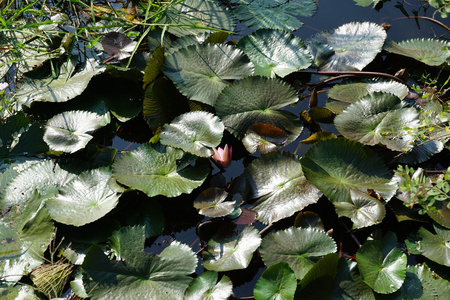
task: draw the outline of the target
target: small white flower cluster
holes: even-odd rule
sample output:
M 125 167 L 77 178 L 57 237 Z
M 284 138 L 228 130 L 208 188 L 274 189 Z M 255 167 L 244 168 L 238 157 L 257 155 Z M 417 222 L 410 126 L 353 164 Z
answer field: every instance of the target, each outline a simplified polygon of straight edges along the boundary
M 7 82 L 0 82 L 0 91 L 2 91 L 6 89 L 9 85 Z

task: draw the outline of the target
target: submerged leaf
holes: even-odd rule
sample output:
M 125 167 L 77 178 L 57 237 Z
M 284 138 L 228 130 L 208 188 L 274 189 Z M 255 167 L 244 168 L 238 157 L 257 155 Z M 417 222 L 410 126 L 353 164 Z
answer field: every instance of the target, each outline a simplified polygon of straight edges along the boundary
M 406 40 L 399 43 L 392 41 L 387 42 L 384 48 L 389 52 L 401 55 L 410 57 L 422 62 L 428 65 L 434 66 L 438 66 L 442 64 L 447 61 L 450 57 L 450 42 L 442 40 L 430 39 L 409 39 L 411 40 Z

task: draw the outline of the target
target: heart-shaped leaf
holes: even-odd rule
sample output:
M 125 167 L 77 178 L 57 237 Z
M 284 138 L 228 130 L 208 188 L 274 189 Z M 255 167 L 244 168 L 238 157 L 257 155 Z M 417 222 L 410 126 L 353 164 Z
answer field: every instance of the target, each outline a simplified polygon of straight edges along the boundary
M 275 126 L 268 124 L 264 124 L 256 123 L 249 127 L 242 141 L 242 142 L 246 149 L 249 153 L 253 153 L 259 150 L 261 154 L 266 154 L 278 150 L 278 147 L 282 147 L 287 141 L 287 133 L 283 130 Z
M 198 277 L 193 280 L 186 291 L 184 300 L 203 300 L 212 299 L 223 300 L 227 299 L 231 296 L 232 292 L 232 283 L 230 279 L 224 274 L 218 283 L 218 273 L 213 271 L 206 271 Z
M 254 294 L 255 300 L 275 299 L 284 300 L 290 300 L 294 299 L 294 294 L 297 287 L 297 279 L 293 271 L 286 262 L 281 262 L 268 267 L 261 275 L 261 276 L 256 283 L 254 289 Z
M 194 207 L 199 210 L 199 214 L 204 215 L 210 217 L 220 217 L 228 215 L 234 211 L 235 207 L 235 201 L 224 201 L 228 198 L 228 193 L 224 189 L 215 187 L 211 187 L 200 193 L 197 197 L 194 202 Z

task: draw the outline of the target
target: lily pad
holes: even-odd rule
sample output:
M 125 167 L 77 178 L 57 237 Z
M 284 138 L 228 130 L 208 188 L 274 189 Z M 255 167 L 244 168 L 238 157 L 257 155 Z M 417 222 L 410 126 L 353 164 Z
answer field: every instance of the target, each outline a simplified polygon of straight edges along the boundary
M 291 268 L 295 273 L 296 277 L 301 280 L 305 275 L 322 256 L 330 253 L 334 253 L 337 249 L 336 243 L 323 231 L 310 228 L 304 229 L 305 228 L 290 227 L 290 228 L 267 235 L 262 241 L 260 249 L 261 256 L 266 266 L 270 266 L 280 262 L 287 262 Z
M 244 269 L 248 266 L 252 257 L 253 253 L 261 244 L 261 238 L 257 229 L 251 226 L 246 226 L 240 234 L 231 236 L 231 237 L 220 238 L 216 236 L 208 241 L 207 248 L 203 253 L 203 265 L 206 269 L 219 272 L 226 271 Z
M 225 201 L 228 197 L 228 193 L 224 189 L 215 187 L 210 187 L 197 196 L 194 202 L 194 207 L 199 210 L 199 214 L 204 215 L 210 217 L 222 217 L 228 215 L 234 211 L 235 207 L 235 201 Z
M 113 170 L 113 177 L 121 183 L 131 188 L 141 190 L 150 197 L 158 195 L 164 195 L 168 197 L 176 197 L 183 193 L 189 193 L 195 188 L 201 185 L 206 178 L 210 170 L 209 163 L 201 159 L 197 160 L 194 167 L 190 164 L 193 160 L 186 162 L 183 158 L 184 152 L 180 150 L 158 144 L 143 144 L 132 151 L 124 154 L 117 159 L 112 166 Z
M 296 18 L 299 16 L 306 17 L 310 17 L 314 15 L 317 9 L 316 1 L 310 0 L 232 0 L 231 2 L 239 5 L 233 11 L 236 16 L 249 27 L 255 29 L 267 28 L 272 29 L 278 29 L 288 31 L 292 31 L 299 28 L 304 24 Z
M 366 96 L 349 106 L 335 118 L 334 123 L 339 132 L 347 138 L 358 141 L 367 145 L 372 145 L 383 144 L 388 148 L 396 151 L 405 152 L 413 147 L 414 137 L 410 131 L 419 125 L 419 121 L 417 112 L 415 108 L 409 107 L 397 97 L 388 93 L 380 93 L 376 92 Z
M 437 234 L 433 234 L 424 228 L 422 226 L 417 233 L 417 235 L 421 240 L 417 241 L 417 250 L 423 255 L 431 260 L 443 265 L 450 267 L 450 229 L 447 229 L 437 224 L 434 224 L 434 228 Z
M 214 153 L 212 148 L 217 146 L 221 141 L 225 127 L 218 117 L 208 112 L 202 111 L 195 111 L 180 115 L 169 124 L 164 125 L 161 131 L 160 143 L 165 145 L 181 149 L 186 152 L 202 157 L 211 157 Z
M 328 94 L 329 98 L 330 98 L 348 103 L 353 103 L 370 94 L 377 92 L 391 93 L 398 97 L 398 98 L 403 99 L 408 95 L 408 88 L 406 85 L 396 81 L 372 80 L 364 80 L 357 82 L 346 82 L 348 83 L 334 85 L 329 91 Z
M 257 219 L 265 224 L 272 223 L 288 217 L 301 210 L 308 205 L 317 202 L 321 194 L 318 189 L 308 182 L 306 180 L 298 157 L 285 152 L 276 152 L 264 155 L 253 161 L 246 169 L 244 174 L 250 187 L 250 193 L 249 197 L 257 199 L 249 209 L 257 213 Z
M 371 62 L 380 51 L 381 51 L 387 35 L 386 31 L 379 24 L 368 22 L 352 22 L 343 25 L 334 30 L 321 32 L 311 37 L 307 42 L 308 50 L 314 57 L 315 64 L 323 71 L 344 71 L 361 70 Z M 324 56 L 323 45 L 326 45 L 333 50 L 332 56 L 327 49 Z
M 424 63 L 428 65 L 434 66 L 438 66 L 446 62 L 450 57 L 450 42 L 442 40 L 432 39 L 411 39 L 397 43 L 391 40 L 387 42 L 384 48 L 389 52 L 413 58 Z
M 278 79 L 270 79 L 263 77 L 250 77 L 237 81 L 224 89 L 217 100 L 215 106 L 217 115 L 221 118 L 226 128 L 237 138 L 242 139 L 249 128 L 256 123 L 273 125 L 285 131 L 288 135 L 287 143 L 291 142 L 297 138 L 301 132 L 303 128 L 298 117 L 291 113 L 280 109 L 286 106 L 297 102 L 298 100 L 295 90 L 290 86 Z
M 114 182 L 110 183 L 111 175 L 111 171 L 107 168 L 102 168 L 84 172 L 59 190 L 58 194 L 53 198 L 47 200 L 45 205 L 53 219 L 58 222 L 69 225 L 80 226 L 90 223 L 99 219 L 108 213 L 117 205 L 122 189 L 118 186 L 113 187 Z
M 268 267 L 261 275 L 261 276 L 255 284 L 254 293 L 255 300 L 277 299 L 282 300 L 293 300 L 295 291 L 297 287 L 297 279 L 293 271 L 286 262 L 281 262 Z
M 179 50 L 172 54 L 167 54 L 163 69 L 164 74 L 174 82 L 179 91 L 190 99 L 205 103 L 213 106 L 217 98 L 223 89 L 230 83 L 229 80 L 234 80 L 243 78 L 249 76 L 253 73 L 253 65 L 242 51 L 234 47 L 228 45 L 206 44 L 197 44 Z
M 287 133 L 283 130 L 275 126 L 268 124 L 264 124 L 256 123 L 249 127 L 242 141 L 243 145 L 249 153 L 253 153 L 259 150 L 261 154 L 268 154 L 266 153 L 277 151 L 279 147 L 284 146 L 287 141 Z
M 85 111 L 68 111 L 55 115 L 54 117 L 47 121 L 46 128 L 44 135 L 44 140 L 52 150 L 59 151 L 63 151 L 69 153 L 73 153 L 84 148 L 93 137 L 91 134 L 100 128 L 105 126 L 111 121 L 109 113 L 102 115 L 98 115 L 97 113 Z
M 392 175 L 380 157 L 370 149 L 359 143 L 340 138 L 341 139 L 331 139 L 317 142 L 310 148 L 301 161 L 306 179 L 320 189 L 335 206 L 339 216 L 349 216 L 355 222 L 354 227 L 364 227 L 379 223 L 384 218 L 385 208 L 379 200 L 367 194 L 369 188 L 388 199 L 392 197 L 396 190 L 396 184 L 392 180 Z
M 238 45 L 249 57 L 255 66 L 255 75 L 259 75 L 273 78 L 277 75 L 282 77 L 299 70 L 308 68 L 312 64 L 311 56 L 307 50 L 305 45 L 302 40 L 291 33 L 275 30 L 264 29 L 256 31 L 251 35 L 245 37 L 240 40 Z
M 186 291 L 184 300 L 206 300 L 210 299 L 219 300 L 226 300 L 231 296 L 232 292 L 232 283 L 230 279 L 224 274 L 218 283 L 218 273 L 213 271 L 206 271 L 198 277 L 193 280 Z

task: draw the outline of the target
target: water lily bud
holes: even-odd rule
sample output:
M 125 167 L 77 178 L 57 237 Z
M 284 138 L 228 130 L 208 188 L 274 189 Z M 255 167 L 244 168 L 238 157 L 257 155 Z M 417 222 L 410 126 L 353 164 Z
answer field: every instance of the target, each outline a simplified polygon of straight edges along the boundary
M 212 158 L 217 164 L 223 168 L 225 168 L 229 166 L 231 162 L 232 154 L 232 147 L 228 147 L 228 145 L 225 145 L 225 147 L 216 149 L 217 148 L 213 148 L 214 152 L 214 154 Z

